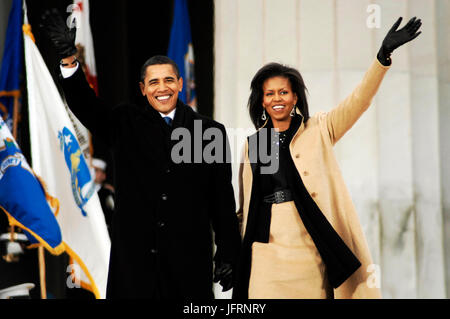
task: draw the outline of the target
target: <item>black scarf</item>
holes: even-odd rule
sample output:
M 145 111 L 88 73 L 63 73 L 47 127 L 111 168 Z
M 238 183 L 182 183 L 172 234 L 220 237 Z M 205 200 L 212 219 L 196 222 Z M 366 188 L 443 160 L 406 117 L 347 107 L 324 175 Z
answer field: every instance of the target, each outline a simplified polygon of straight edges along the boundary
M 325 265 L 329 282 L 333 288 L 337 288 L 361 266 L 360 262 L 343 241 L 323 214 L 306 189 L 290 155 L 287 160 L 281 162 L 287 165 L 288 184 L 293 194 L 295 206 Z M 262 143 L 271 143 L 272 134 L 262 135 L 261 130 L 255 133 L 257 143 L 252 143 L 249 137 L 249 154 L 250 162 L 253 154 L 259 159 L 255 162 L 251 162 L 253 178 L 252 189 L 245 235 L 243 241 L 240 261 L 236 276 L 236 283 L 233 293 L 233 298 L 248 298 L 248 288 L 251 266 L 251 249 L 253 242 L 260 242 L 267 243 L 269 238 L 271 215 L 271 204 L 261 201 L 269 179 L 263 177 L 260 173 L 264 165 L 261 161 L 258 150 Z M 291 122 L 286 143 L 290 143 L 291 139 L 300 126 L 303 119 L 301 115 L 296 115 Z M 273 128 L 270 118 L 265 127 L 269 129 Z

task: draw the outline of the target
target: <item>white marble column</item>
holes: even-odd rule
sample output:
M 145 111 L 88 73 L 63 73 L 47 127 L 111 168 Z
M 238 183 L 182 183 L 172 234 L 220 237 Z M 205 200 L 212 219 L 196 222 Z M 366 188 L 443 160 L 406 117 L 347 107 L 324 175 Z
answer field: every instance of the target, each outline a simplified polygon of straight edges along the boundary
M 375 102 L 370 107 L 335 147 L 336 153 L 345 179 L 350 191 L 371 251 L 374 263 L 380 266 L 380 238 L 379 215 L 377 202 L 378 198 L 378 154 L 376 134 L 377 130 L 377 106 Z M 368 67 L 375 60 L 376 49 L 379 45 L 374 38 L 374 29 L 367 26 L 367 7 L 372 3 L 368 1 L 354 0 L 349 1 L 341 0 L 336 2 L 335 14 L 336 18 L 335 28 L 336 40 L 335 67 L 337 74 L 334 84 L 338 92 L 337 101 L 338 103 L 349 95 L 362 79 Z
M 444 247 L 445 258 L 446 290 L 447 299 L 450 297 L 450 141 L 450 66 L 450 0 L 436 0 L 434 9 L 436 34 L 436 43 L 438 94 L 438 115 L 439 141 L 441 188 L 441 196 L 443 213 Z
M 378 204 L 380 211 L 381 243 L 381 263 L 382 289 L 384 298 L 418 298 L 416 290 L 417 284 L 416 272 L 415 213 L 413 183 L 411 119 L 411 100 L 408 46 L 402 46 L 396 50 L 392 57 L 393 64 L 376 97 L 378 129 L 378 157 L 379 161 L 378 172 L 379 183 L 378 188 Z M 394 1 L 384 0 L 375 2 L 380 5 L 382 19 L 380 29 L 376 30 L 375 43 L 381 43 L 388 31 L 399 16 L 408 17 L 407 1 Z
M 436 1 L 427 1 L 413 0 L 408 2 L 408 16 L 418 15 L 423 21 L 423 32 L 419 41 L 414 41 L 408 47 L 410 59 L 409 58 L 411 103 L 412 116 L 411 120 L 412 138 L 414 190 L 414 198 L 416 221 L 417 296 L 421 298 L 442 298 L 446 296 L 443 236 L 443 221 L 441 195 L 441 178 L 439 146 L 439 109 L 437 44 L 436 31 L 437 27 L 436 20 Z

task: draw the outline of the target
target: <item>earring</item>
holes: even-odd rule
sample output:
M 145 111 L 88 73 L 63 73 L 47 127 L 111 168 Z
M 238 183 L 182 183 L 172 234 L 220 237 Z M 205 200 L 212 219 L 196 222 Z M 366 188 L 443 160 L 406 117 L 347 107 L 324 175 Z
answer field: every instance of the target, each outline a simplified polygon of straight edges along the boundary
M 296 105 L 294 105 L 290 113 L 290 116 L 293 117 L 295 116 L 295 111 Z
M 264 122 L 267 118 L 265 113 L 265 109 L 264 107 L 263 112 L 261 118 Z

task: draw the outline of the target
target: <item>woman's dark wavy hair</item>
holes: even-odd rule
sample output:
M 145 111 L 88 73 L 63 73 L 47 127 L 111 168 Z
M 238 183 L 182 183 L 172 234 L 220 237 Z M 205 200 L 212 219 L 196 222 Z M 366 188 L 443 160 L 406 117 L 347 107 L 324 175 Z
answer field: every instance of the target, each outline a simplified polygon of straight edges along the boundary
M 250 88 L 251 92 L 248 102 L 248 106 L 250 117 L 256 129 L 258 129 L 266 123 L 261 118 L 263 111 L 262 103 L 263 99 L 263 85 L 266 80 L 273 77 L 279 76 L 287 78 L 291 85 L 292 90 L 297 96 L 297 106 L 304 118 L 303 121 L 306 122 L 309 118 L 309 110 L 306 96 L 307 90 L 301 75 L 296 69 L 274 62 L 265 65 L 260 69 L 258 71 L 252 79 Z

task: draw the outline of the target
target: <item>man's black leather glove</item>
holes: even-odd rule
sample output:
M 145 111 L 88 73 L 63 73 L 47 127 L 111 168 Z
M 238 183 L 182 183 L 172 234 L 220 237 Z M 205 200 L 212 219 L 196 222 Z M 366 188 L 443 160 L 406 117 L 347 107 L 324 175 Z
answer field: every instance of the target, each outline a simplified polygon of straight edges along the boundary
M 398 28 L 402 20 L 401 16 L 392 27 L 387 34 L 382 43 L 382 45 L 377 55 L 378 60 L 384 65 L 387 66 L 391 64 L 390 55 L 395 49 L 404 44 L 412 40 L 418 36 L 422 32 L 417 32 L 421 25 L 422 24 L 420 19 L 416 20 L 416 17 L 410 19 L 406 25 L 401 29 L 397 31 L 396 29 Z
M 216 283 L 219 282 L 219 284 L 223 287 L 222 291 L 224 292 L 229 290 L 233 287 L 232 265 L 228 263 L 220 262 L 216 262 L 215 264 L 214 277 L 213 281 Z
M 78 51 L 75 45 L 76 27 L 69 29 L 66 23 L 57 9 L 53 8 L 53 9 L 45 11 L 41 18 L 40 27 L 44 29 L 44 31 L 52 43 L 60 59 L 66 58 L 73 55 Z

